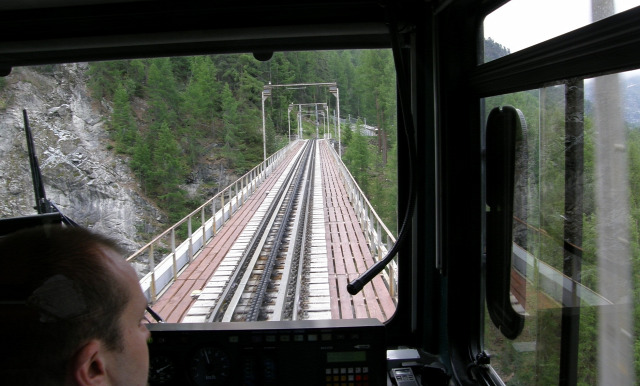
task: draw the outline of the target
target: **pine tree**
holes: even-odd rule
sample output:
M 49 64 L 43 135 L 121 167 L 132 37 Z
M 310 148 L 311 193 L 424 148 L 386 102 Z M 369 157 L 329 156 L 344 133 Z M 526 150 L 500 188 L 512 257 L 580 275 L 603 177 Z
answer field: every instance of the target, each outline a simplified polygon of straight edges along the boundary
M 168 122 L 163 122 L 160 127 L 158 134 L 158 138 L 153 149 L 153 163 L 154 167 L 151 176 L 152 182 L 157 185 L 159 193 L 164 194 L 175 189 L 182 179 L 186 170 L 184 162 L 181 156 L 181 149 L 169 127 Z
M 191 75 L 186 89 L 184 95 L 184 112 L 190 121 L 188 126 L 192 127 L 201 134 L 215 138 L 216 134 L 214 130 L 214 120 L 220 117 L 220 85 L 216 80 L 216 68 L 211 58 L 207 56 L 201 57 L 193 57 L 190 62 L 191 68 Z
M 146 93 L 151 107 L 149 113 L 149 118 L 151 121 L 151 126 L 155 126 L 156 128 L 164 122 L 173 127 L 176 127 L 178 122 L 178 109 L 180 98 L 177 90 L 176 83 L 171 68 L 171 64 L 168 58 L 161 58 L 159 59 L 153 59 L 148 70 L 146 89 Z
M 222 116 L 223 123 L 222 136 L 224 140 L 224 144 L 230 149 L 237 149 L 239 140 L 238 137 L 238 101 L 236 101 L 230 89 L 229 84 L 225 83 L 221 94 Z
M 362 66 L 359 67 L 358 87 L 363 95 L 362 102 L 364 102 L 363 111 L 366 116 L 375 117 L 376 126 L 378 127 L 378 146 L 382 156 L 382 160 L 383 166 L 387 161 L 388 140 L 386 132 L 386 128 L 392 126 L 395 119 L 395 75 L 391 53 L 385 50 L 369 50 L 362 53 Z
M 113 136 L 116 142 L 116 150 L 123 153 L 129 153 L 131 148 L 135 145 L 137 137 L 137 126 L 132 113 L 128 94 L 124 87 L 121 84 L 115 91 L 114 95 L 113 110 L 111 118 L 111 128 L 113 132 Z
M 355 130 L 349 146 L 343 154 L 344 160 L 353 176 L 360 186 L 362 190 L 366 192 L 368 183 L 368 171 L 370 160 L 370 150 L 367 144 L 366 138 L 360 132 L 360 130 Z
M 132 169 L 136 174 L 140 180 L 146 192 L 149 184 L 150 183 L 149 178 L 151 174 L 152 165 L 152 157 L 151 150 L 148 143 L 140 135 L 136 142 L 133 152 L 133 156 L 130 165 Z

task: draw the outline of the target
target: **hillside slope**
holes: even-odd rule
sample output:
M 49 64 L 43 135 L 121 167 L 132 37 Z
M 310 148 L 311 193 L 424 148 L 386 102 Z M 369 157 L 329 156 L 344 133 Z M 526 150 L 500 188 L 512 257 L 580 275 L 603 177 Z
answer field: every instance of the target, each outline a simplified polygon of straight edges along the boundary
M 109 150 L 108 135 L 105 131 L 105 111 L 109 111 L 109 106 L 102 106 L 89 95 L 86 85 L 88 64 L 81 63 L 35 68 L 17 68 L 3 80 L 3 86 L 0 92 L 0 198 L 0 218 L 35 214 L 33 190 L 27 152 L 22 110 L 27 110 L 47 195 L 65 214 L 80 224 L 116 238 L 130 251 L 135 251 L 143 242 L 138 235 L 139 231 L 154 232 L 163 216 L 154 205 L 139 194 L 138 183 L 124 160 Z

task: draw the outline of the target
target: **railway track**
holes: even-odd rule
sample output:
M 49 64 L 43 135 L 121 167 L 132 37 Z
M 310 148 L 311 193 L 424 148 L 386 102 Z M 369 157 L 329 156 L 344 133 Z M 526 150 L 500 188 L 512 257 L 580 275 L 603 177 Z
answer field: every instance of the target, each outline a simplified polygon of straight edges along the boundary
M 229 322 L 273 320 L 294 320 L 306 318 L 309 290 L 309 284 L 312 280 L 309 268 L 309 252 L 310 248 L 316 144 L 312 139 L 305 146 L 283 174 L 276 188 L 269 192 L 256 216 L 247 226 L 235 246 L 227 255 L 201 295 L 191 308 L 208 309 L 206 320 L 210 322 L 224 321 Z

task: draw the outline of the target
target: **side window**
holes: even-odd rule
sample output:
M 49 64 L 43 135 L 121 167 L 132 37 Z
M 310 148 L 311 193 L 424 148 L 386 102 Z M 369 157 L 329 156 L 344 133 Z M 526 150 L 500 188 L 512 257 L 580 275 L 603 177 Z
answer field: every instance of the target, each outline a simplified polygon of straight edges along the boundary
M 486 116 L 494 107 L 511 105 L 521 110 L 527 123 L 527 160 L 520 167 L 527 177 L 522 189 L 515 189 L 513 228 L 512 250 L 509 278 L 511 307 L 525 320 L 521 333 L 506 339 L 486 313 L 484 346 L 492 357 L 491 364 L 507 384 L 556 384 L 567 381 L 571 384 L 632 384 L 640 366 L 639 340 L 640 290 L 640 123 L 636 107 L 640 101 L 637 86 L 640 82 L 640 71 L 591 78 L 566 80 L 564 84 L 483 99 Z
M 565 1 L 543 0 L 511 0 L 486 17 L 483 26 L 485 40 L 484 59 L 485 63 L 530 47 L 534 45 L 572 31 L 601 19 L 627 10 L 640 5 L 640 1 L 636 0 L 585 0 Z

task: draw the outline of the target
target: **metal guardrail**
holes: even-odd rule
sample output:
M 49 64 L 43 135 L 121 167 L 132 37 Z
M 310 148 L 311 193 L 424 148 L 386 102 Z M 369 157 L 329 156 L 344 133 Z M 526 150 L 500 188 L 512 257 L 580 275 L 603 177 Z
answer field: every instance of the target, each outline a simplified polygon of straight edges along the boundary
M 372 254 L 378 261 L 382 259 L 391 248 L 396 241 L 395 237 L 380 218 L 351 174 L 336 152 L 333 146 L 329 145 L 330 151 L 339 167 L 343 181 L 344 186 L 347 188 L 349 199 L 353 206 L 364 233 Z M 397 258 L 394 258 L 385 268 L 382 273 L 384 280 L 395 303 L 397 304 Z
M 530 283 L 535 283 L 540 291 L 548 296 L 552 299 L 561 307 L 574 307 L 582 305 L 591 306 L 598 306 L 614 304 L 595 291 L 567 276 L 557 269 L 546 263 L 518 245 L 514 243 L 512 252 L 513 264 L 513 268 Z M 572 293 L 575 291 L 578 304 L 571 304 L 564 301 L 564 292 Z
M 130 262 L 145 255 L 148 255 L 148 264 L 149 272 L 139 280 L 143 291 L 150 302 L 155 303 L 158 294 L 168 287 L 177 277 L 179 272 L 188 264 L 193 261 L 199 251 L 203 249 L 215 236 L 222 227 L 245 202 L 248 198 L 282 160 L 285 154 L 296 142 L 296 140 L 278 151 L 211 198 L 184 218 L 166 230 L 126 259 Z M 154 256 L 154 250 L 165 248 L 166 242 L 162 242 L 168 237 L 171 250 L 156 266 Z M 187 224 L 187 238 L 181 243 L 176 246 L 176 230 L 185 223 Z M 194 217 L 199 217 L 201 224 L 196 230 L 191 229 Z M 205 214 L 210 209 L 211 217 Z

